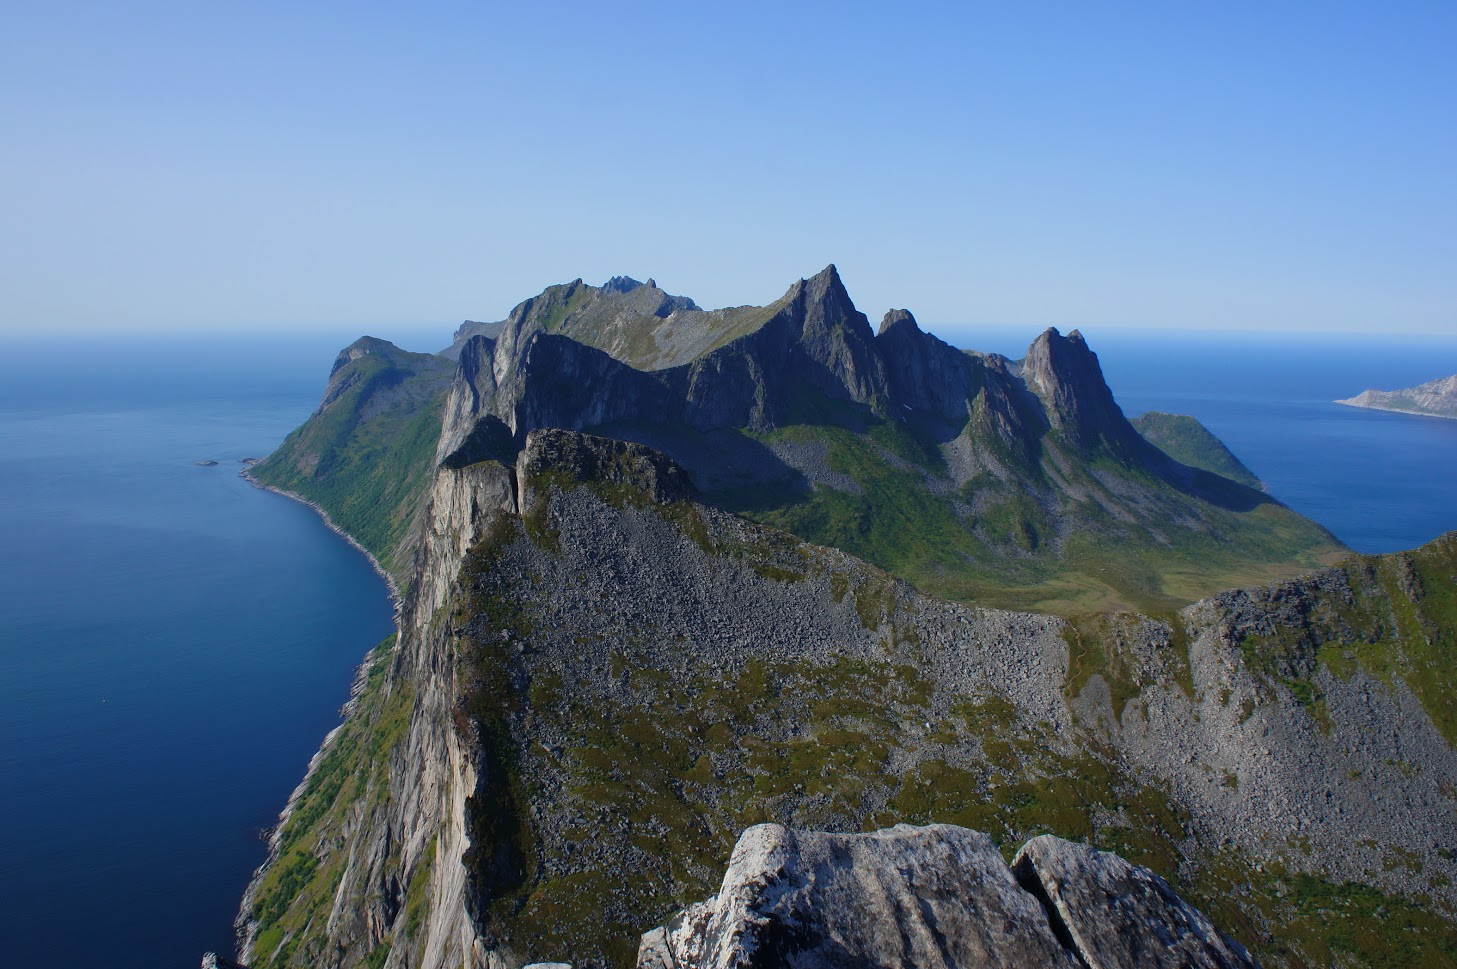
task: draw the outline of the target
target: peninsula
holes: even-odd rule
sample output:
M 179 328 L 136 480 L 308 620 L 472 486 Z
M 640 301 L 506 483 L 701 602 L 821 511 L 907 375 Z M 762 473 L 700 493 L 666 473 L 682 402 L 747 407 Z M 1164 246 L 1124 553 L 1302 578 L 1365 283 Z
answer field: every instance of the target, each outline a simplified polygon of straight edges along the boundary
M 804 903 L 767 953 L 838 951 L 792 926 L 836 924 L 840 881 L 817 882 L 820 858 L 858 852 L 929 873 L 884 899 L 913 913 L 944 872 L 917 848 L 972 857 L 1027 917 L 1017 928 L 1050 939 L 1051 964 L 1088 964 L 1058 936 L 1072 888 L 1038 889 L 1025 852 L 1044 850 L 1109 885 L 1143 885 L 1167 912 L 1200 912 L 1266 966 L 1445 964 L 1457 950 L 1457 716 L 1447 698 L 1457 671 L 1457 533 L 1407 554 L 1360 557 L 1267 493 L 1204 427 L 1173 414 L 1128 421 L 1082 334 L 1047 329 L 1019 360 L 949 347 L 897 308 L 873 329 L 831 266 L 764 305 L 711 310 L 627 277 L 552 286 L 495 323 L 467 323 L 441 354 L 414 354 L 369 337 L 340 353 L 317 412 L 251 472 L 259 482 L 313 501 L 399 581 L 398 631 L 367 656 L 344 724 L 325 741 L 283 817 L 240 911 L 240 959 L 253 967 L 500 968 L 551 960 L 579 966 L 694 965 L 750 886 L 791 879 Z M 1135 924 L 1130 889 L 1090 892 L 1093 934 Z M 896 825 L 932 826 L 940 841 Z
M 1457 419 L 1457 375 L 1434 380 L 1408 389 L 1389 391 L 1367 390 L 1354 397 L 1335 401 L 1339 404 L 1355 407 L 1453 419 Z

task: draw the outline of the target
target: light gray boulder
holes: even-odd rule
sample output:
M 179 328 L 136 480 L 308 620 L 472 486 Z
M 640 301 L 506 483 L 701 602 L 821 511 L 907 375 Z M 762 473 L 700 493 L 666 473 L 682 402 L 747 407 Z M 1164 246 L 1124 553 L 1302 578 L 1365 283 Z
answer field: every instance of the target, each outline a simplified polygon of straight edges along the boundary
M 1117 855 L 1045 835 L 1030 840 L 1016 855 L 1012 867 L 1020 884 L 1043 901 L 1056 931 L 1081 957 L 1089 969 L 1242 969 L 1258 965 L 1242 945 L 1222 935 L 1207 917 L 1180 898 L 1164 880 L 1150 870 L 1129 863 Z
M 916 966 L 925 969 L 960 967 L 1078 967 L 1079 963 L 1058 941 L 1038 900 L 1019 886 L 988 836 L 948 824 L 919 828 L 905 825 L 869 834 L 798 832 L 770 823 L 748 828 L 738 840 L 718 897 L 685 910 L 667 925 L 643 937 L 638 965 L 655 969 L 728 969 L 734 967 Z
M 641 937 L 638 969 L 811 969 L 893 967 L 989 969 L 996 967 L 1067 967 L 1071 969 L 1242 969 L 1258 965 L 1240 945 L 1222 936 L 1202 914 L 1181 900 L 1161 878 L 1114 855 L 1044 835 L 1027 843 L 1009 868 L 988 835 L 951 825 L 899 826 L 869 834 L 803 832 L 765 823 L 745 830 L 736 846 L 718 896 L 681 910 L 671 921 Z

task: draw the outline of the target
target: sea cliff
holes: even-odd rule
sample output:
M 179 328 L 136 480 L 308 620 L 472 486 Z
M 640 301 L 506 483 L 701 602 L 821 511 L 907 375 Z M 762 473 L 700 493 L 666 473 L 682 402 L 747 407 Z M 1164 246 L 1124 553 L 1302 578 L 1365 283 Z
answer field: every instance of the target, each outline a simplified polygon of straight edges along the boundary
M 1269 965 L 1317 965 L 1348 958 L 1398 965 L 1452 957 L 1457 738 L 1442 692 L 1453 676 L 1457 537 L 1402 556 L 1356 557 L 1313 569 L 1337 550 L 1318 529 L 1256 490 L 1162 452 L 1121 415 L 1083 338 L 1046 332 L 1021 362 L 954 351 L 896 312 L 872 335 L 830 269 L 763 309 L 722 315 L 737 328 L 720 344 L 696 307 L 630 286 L 565 288 L 521 305 L 494 335 L 464 333 L 452 376 L 373 344 L 337 368 L 315 422 L 336 422 L 329 438 L 307 424 L 258 473 L 290 473 L 328 509 L 356 482 L 391 522 L 391 567 L 404 577 L 397 638 L 370 655 L 355 704 L 294 799 L 242 913 L 245 961 L 255 966 L 511 966 L 551 958 L 583 965 L 634 965 L 641 933 L 713 893 L 740 833 L 758 822 L 843 833 L 948 821 L 984 832 L 1003 852 L 1044 833 L 1110 850 L 1156 873 Z M 1110 590 L 1158 589 L 1153 610 L 1052 614 L 990 608 L 1008 570 L 1055 584 L 1133 566 L 1118 542 L 1209 550 L 1205 588 L 1231 567 L 1284 578 L 1181 601 L 1161 571 L 1136 585 L 1090 577 Z M 349 370 L 374 356 L 425 376 L 376 407 Z M 1024 484 L 1042 497 L 1006 532 L 982 524 Z M 888 486 L 922 518 L 870 503 L 847 532 L 833 515 Z M 699 353 L 687 363 L 668 329 L 683 323 Z M 423 413 L 439 422 L 439 434 L 380 432 L 418 427 Z M 594 344 L 645 355 L 640 370 Z M 374 442 L 366 459 L 347 442 Z

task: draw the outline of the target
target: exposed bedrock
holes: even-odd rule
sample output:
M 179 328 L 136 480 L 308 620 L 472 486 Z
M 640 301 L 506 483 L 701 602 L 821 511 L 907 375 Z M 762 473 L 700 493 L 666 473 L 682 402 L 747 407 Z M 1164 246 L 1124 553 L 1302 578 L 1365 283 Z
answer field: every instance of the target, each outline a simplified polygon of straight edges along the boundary
M 681 911 L 669 923 L 642 936 L 638 969 L 728 969 L 732 967 L 921 967 L 925 969 L 1043 967 L 1078 969 L 1235 969 L 1257 965 L 1241 945 L 1224 937 L 1201 913 L 1187 904 L 1157 875 L 1111 854 L 1049 836 L 1032 839 L 1009 868 L 988 835 L 955 825 L 901 826 L 865 834 L 830 834 L 763 824 L 747 829 L 737 843 L 718 895 Z

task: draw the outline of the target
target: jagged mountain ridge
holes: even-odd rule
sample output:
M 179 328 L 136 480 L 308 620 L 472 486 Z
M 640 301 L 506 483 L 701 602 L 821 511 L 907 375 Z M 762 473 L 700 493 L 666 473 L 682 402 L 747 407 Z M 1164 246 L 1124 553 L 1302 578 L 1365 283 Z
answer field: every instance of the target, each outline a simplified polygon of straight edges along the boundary
M 1236 583 L 1286 575 L 1326 562 L 1341 546 L 1331 535 L 1247 484 L 1180 462 L 1149 443 L 1121 413 L 1082 334 L 1048 330 L 1033 342 L 1024 361 L 958 350 L 920 329 L 908 310 L 892 310 L 874 333 L 831 265 L 766 307 L 729 310 L 752 326 L 719 328 L 709 343 L 675 343 L 683 315 L 700 318 L 717 311 L 677 310 L 658 317 L 626 303 L 649 288 L 556 287 L 516 307 L 497 338 L 473 335 L 458 345 L 460 365 L 447 399 L 438 459 L 458 465 L 489 456 L 509 461 L 532 428 L 583 429 L 651 445 L 680 461 L 711 501 L 816 541 L 843 546 L 943 596 L 1071 611 L 1101 606 L 1172 608 Z M 906 492 L 924 498 L 900 532 L 950 536 L 915 548 L 855 538 L 856 522 L 876 517 Z M 645 370 L 610 351 L 620 342 L 604 321 L 632 319 L 640 337 L 672 345 L 680 364 Z M 650 305 L 669 298 L 653 289 Z
M 1452 935 L 1451 858 L 1439 849 L 1457 839 L 1457 794 L 1443 786 L 1457 766 L 1430 684 L 1451 677 L 1456 535 L 1412 557 L 1376 557 L 1278 587 L 1231 594 L 1187 609 L 1172 626 L 1126 616 L 1075 626 L 1047 617 L 973 609 L 927 598 L 843 553 L 798 542 L 697 502 L 680 468 L 643 446 L 538 430 L 511 467 L 491 460 L 437 471 L 418 572 L 402 616 L 400 645 L 376 659 L 359 710 L 321 759 L 279 835 L 282 848 L 250 898 L 254 965 L 502 966 L 540 957 L 630 966 L 638 933 L 708 893 L 739 830 L 759 820 L 853 832 L 900 821 L 965 823 L 1013 844 L 1041 831 L 1090 841 L 1155 869 L 1271 965 L 1321 965 L 1356 951 L 1388 964 L 1440 964 Z M 372 779 L 342 792 L 331 777 Z

